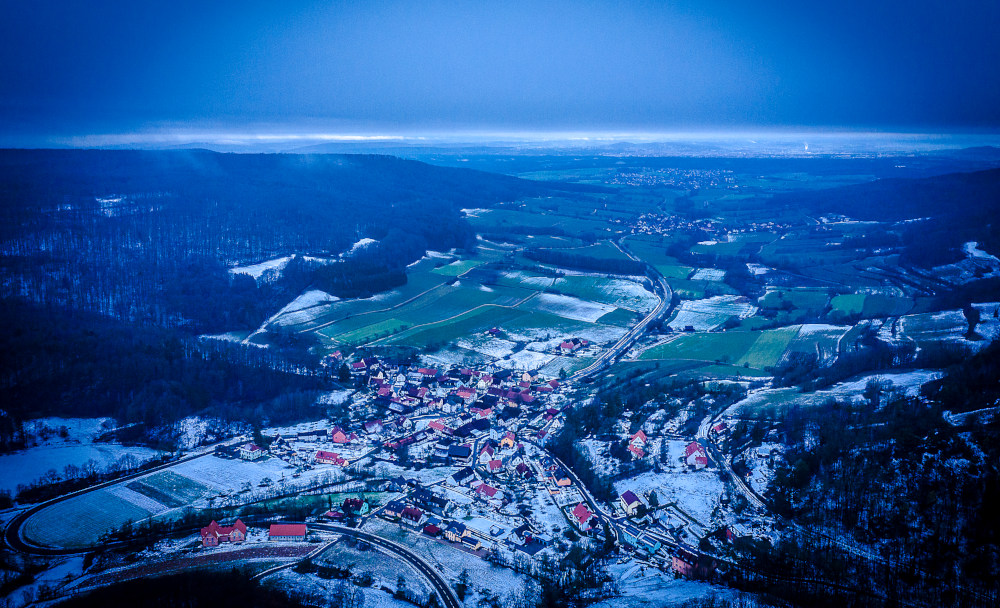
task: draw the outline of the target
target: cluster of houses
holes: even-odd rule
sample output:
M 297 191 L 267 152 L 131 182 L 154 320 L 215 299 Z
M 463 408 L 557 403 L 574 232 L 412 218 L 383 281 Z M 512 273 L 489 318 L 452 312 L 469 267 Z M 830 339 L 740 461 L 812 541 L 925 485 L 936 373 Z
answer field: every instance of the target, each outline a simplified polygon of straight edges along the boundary
M 448 414 L 474 407 L 481 409 L 508 408 L 519 411 L 522 406 L 534 404 L 538 399 L 560 388 L 557 380 L 543 381 L 535 371 L 516 372 L 509 369 L 495 369 L 483 370 L 455 367 L 449 370 L 421 367 L 410 367 L 376 357 L 365 357 L 351 364 L 351 373 L 355 378 L 371 388 L 377 405 L 382 407 L 392 414 L 407 415 L 437 411 Z
M 390 488 L 410 492 L 403 497 L 390 501 L 379 512 L 380 516 L 403 527 L 432 538 L 442 539 L 471 551 L 479 551 L 494 543 L 501 542 L 512 548 L 533 555 L 548 545 L 550 541 L 533 531 L 526 523 L 498 540 L 492 532 L 477 529 L 459 521 L 448 519 L 446 515 L 450 506 L 449 500 L 417 482 L 400 477 L 392 481 Z M 452 482 L 472 488 L 487 500 L 491 500 L 501 493 L 498 489 L 484 482 L 476 480 L 475 472 L 472 467 L 466 467 L 451 475 Z
M 247 538 L 247 526 L 238 518 L 232 525 L 224 526 L 213 520 L 208 526 L 201 528 L 200 533 L 202 546 L 209 548 L 230 543 L 237 544 L 245 542 Z M 280 523 L 270 525 L 268 539 L 276 541 L 300 541 L 305 540 L 307 532 L 306 524 L 286 524 Z
M 576 337 L 562 342 L 556 349 L 559 355 L 571 355 L 575 353 L 579 350 L 587 347 L 591 344 L 588 340 Z

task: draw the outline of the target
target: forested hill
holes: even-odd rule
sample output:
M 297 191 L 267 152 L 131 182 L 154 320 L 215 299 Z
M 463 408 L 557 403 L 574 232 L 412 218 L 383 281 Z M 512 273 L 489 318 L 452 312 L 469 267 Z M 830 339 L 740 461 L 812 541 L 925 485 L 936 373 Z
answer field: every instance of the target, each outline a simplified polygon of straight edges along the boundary
M 461 213 L 462 208 L 488 206 L 498 201 L 549 193 L 561 187 L 465 169 L 438 167 L 386 156 L 342 155 L 225 154 L 206 151 L 3 150 L 0 158 L 0 297 L 25 296 L 32 301 L 94 311 L 123 320 L 188 326 L 197 331 L 218 331 L 254 327 L 309 284 L 341 296 L 367 296 L 405 281 L 404 267 L 429 249 L 474 248 L 476 235 Z M 247 277 L 230 278 L 226 268 L 296 254 L 333 260 L 362 237 L 379 241 L 346 261 L 329 264 L 298 265 L 281 281 L 262 286 Z
M 922 221 L 909 223 L 901 228 L 900 233 L 913 261 L 934 264 L 943 260 L 921 258 L 936 251 L 946 251 L 966 241 L 977 241 L 984 250 L 996 253 L 1000 248 L 1000 223 L 996 222 L 1000 208 L 1000 168 L 968 173 L 955 173 L 919 179 L 881 179 L 867 183 L 822 190 L 779 194 L 772 198 L 777 205 L 808 209 L 811 213 L 839 213 L 854 219 L 890 222 L 927 218 Z

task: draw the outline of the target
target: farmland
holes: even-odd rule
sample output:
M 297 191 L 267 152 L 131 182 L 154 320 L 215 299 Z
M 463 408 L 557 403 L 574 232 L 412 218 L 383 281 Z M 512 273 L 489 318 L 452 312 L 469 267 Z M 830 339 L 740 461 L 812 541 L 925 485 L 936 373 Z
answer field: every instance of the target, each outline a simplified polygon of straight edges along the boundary
M 208 487 L 191 479 L 182 476 L 170 471 L 163 471 L 126 484 L 127 488 L 144 495 L 170 508 L 175 508 L 192 503 L 206 494 Z
M 739 320 L 752 316 L 756 311 L 756 307 L 748 302 L 746 298 L 733 296 L 717 296 L 709 299 L 683 301 L 676 310 L 668 325 L 676 331 L 690 327 L 697 331 L 703 331 L 713 329 L 720 326 L 728 320 L 732 318 Z
M 716 333 L 693 333 L 680 335 L 644 351 L 640 356 L 639 360 L 694 360 L 708 362 L 730 363 L 739 368 L 750 368 L 761 370 L 777 365 L 788 352 L 802 349 L 812 343 L 814 329 L 806 330 L 797 344 L 792 345 L 802 331 L 802 326 L 790 326 L 785 328 L 757 331 L 731 331 Z M 840 335 L 839 330 L 833 329 L 823 339 L 822 351 L 829 355 L 834 352 Z
M 137 523 L 150 516 L 151 512 L 115 495 L 106 489 L 88 493 L 80 497 L 58 503 L 46 508 L 29 519 L 24 528 L 24 535 L 27 540 L 45 546 L 81 548 L 95 544 L 101 535 L 128 522 Z

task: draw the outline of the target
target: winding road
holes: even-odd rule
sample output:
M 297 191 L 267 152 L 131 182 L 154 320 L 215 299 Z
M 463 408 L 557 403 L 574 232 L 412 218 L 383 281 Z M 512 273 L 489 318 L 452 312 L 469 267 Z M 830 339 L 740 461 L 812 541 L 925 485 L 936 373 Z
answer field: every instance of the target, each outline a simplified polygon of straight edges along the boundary
M 452 588 L 439 572 L 432 567 L 424 560 L 409 549 L 399 544 L 379 536 L 335 524 L 313 523 L 308 525 L 313 529 L 337 533 L 364 541 L 381 550 L 406 561 L 428 580 L 446 608 L 460 608 L 462 605 Z

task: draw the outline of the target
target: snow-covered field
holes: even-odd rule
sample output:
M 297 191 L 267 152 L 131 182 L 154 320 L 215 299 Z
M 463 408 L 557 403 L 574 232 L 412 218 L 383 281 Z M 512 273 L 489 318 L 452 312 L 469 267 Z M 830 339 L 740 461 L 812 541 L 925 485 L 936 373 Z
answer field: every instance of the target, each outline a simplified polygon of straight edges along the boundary
M 617 278 L 602 280 L 599 284 L 599 292 L 607 297 L 607 303 L 636 312 L 647 313 L 654 309 L 658 303 L 657 296 L 635 281 Z
M 720 269 L 708 268 L 700 268 L 693 273 L 690 277 L 690 280 L 715 281 L 720 281 L 724 279 L 725 275 L 725 271 Z
M 617 326 L 598 324 L 586 324 L 582 322 L 571 329 L 565 329 L 545 327 L 531 327 L 519 329 L 508 327 L 504 328 L 507 335 L 512 340 L 534 344 L 541 342 L 553 344 L 552 349 L 564 340 L 574 337 L 584 338 L 595 344 L 602 344 L 616 341 L 626 334 L 628 330 Z M 531 350 L 539 350 L 533 346 Z
M 551 287 L 554 281 L 553 277 L 537 276 L 518 271 L 502 272 L 501 274 L 507 279 L 518 282 L 525 288 L 542 290 Z
M 226 423 L 219 419 L 203 418 L 191 416 L 180 420 L 174 427 L 177 437 L 177 446 L 182 449 L 191 449 L 200 445 L 251 431 L 249 425 L 236 423 Z
M 974 241 L 964 243 L 963 250 L 968 257 L 987 260 L 1000 264 L 1000 260 L 994 255 L 992 255 L 978 248 L 978 243 Z
M 362 238 L 355 243 L 347 250 L 342 255 L 342 257 L 350 257 L 367 248 L 377 243 L 377 240 L 369 238 Z
M 252 276 L 255 280 L 259 280 L 266 271 L 275 270 L 280 273 L 291 260 L 293 256 L 285 256 L 283 257 L 274 259 L 251 265 L 234 267 L 229 269 L 230 274 L 246 274 Z
M 746 263 L 746 267 L 751 274 L 755 276 L 760 276 L 768 274 L 769 272 L 773 272 L 772 268 L 758 264 L 752 263 Z
M 309 322 L 325 310 L 325 305 L 338 301 L 338 298 L 319 290 L 309 290 L 299 296 L 280 310 L 271 320 L 278 325 L 294 325 Z
M 529 350 L 521 350 L 507 358 L 497 361 L 496 365 L 501 368 L 507 369 L 530 370 L 537 370 L 543 367 L 556 357 L 552 354 L 545 354 L 536 352 Z
M 978 351 L 1000 335 L 1000 318 L 994 315 L 1000 313 L 1000 303 L 996 302 L 972 304 L 980 312 L 980 321 L 977 325 L 975 331 L 983 340 L 968 340 L 964 337 L 968 329 L 968 323 L 962 310 L 954 310 L 903 316 L 899 318 L 898 327 L 902 334 L 917 341 L 942 341 L 963 342 Z
M 814 393 L 816 399 L 825 400 L 830 397 L 848 398 L 855 397 L 861 397 L 870 381 L 876 381 L 885 385 L 887 389 L 910 396 L 919 395 L 920 387 L 927 383 L 942 377 L 943 373 L 936 370 L 914 370 L 905 372 L 885 372 L 877 374 L 869 374 L 837 384 L 829 388 Z
M 632 478 L 615 481 L 615 488 L 618 494 L 630 489 L 645 500 L 649 491 L 655 491 L 660 505 L 675 503 L 677 507 L 695 519 L 703 527 L 709 527 L 713 519 L 712 515 L 726 489 L 714 466 L 696 471 L 689 471 L 682 461 L 684 450 L 689 441 L 679 440 L 666 440 L 668 457 L 663 472 L 649 471 Z
M 723 324 L 729 317 L 734 316 L 741 319 L 753 316 L 758 308 L 741 296 L 723 295 L 700 300 L 684 301 L 679 305 L 673 317 L 668 324 L 673 330 L 681 330 L 690 325 L 697 331 L 705 331 L 713 329 Z
M 64 468 L 69 465 L 82 467 L 92 459 L 98 470 L 103 470 L 126 458 L 138 464 L 156 457 L 160 452 L 149 448 L 128 446 L 110 443 L 93 443 L 93 439 L 102 432 L 114 427 L 113 422 L 107 418 L 87 419 L 46 418 L 26 422 L 26 431 L 39 433 L 44 426 L 53 431 L 53 435 L 45 440 L 39 439 L 38 445 L 0 456 L 0 488 L 15 493 L 19 484 L 27 485 L 37 481 L 53 469 L 62 479 Z M 59 427 L 66 427 L 68 434 L 66 438 L 59 437 Z
M 744 399 L 733 405 L 730 411 L 736 415 L 755 416 L 762 408 L 773 407 L 780 407 L 794 402 L 803 405 L 821 405 L 831 399 L 852 400 L 861 399 L 869 381 L 875 380 L 881 383 L 886 389 L 909 396 L 919 395 L 920 386 L 943 376 L 939 370 L 912 370 L 910 371 L 887 371 L 877 374 L 868 374 L 856 377 L 822 390 L 803 394 L 796 388 L 766 388 L 753 391 Z
M 583 300 L 575 297 L 555 294 L 544 293 L 531 300 L 523 306 L 536 310 L 551 313 L 569 319 L 593 323 L 602 316 L 616 309 L 616 306 Z
M 706 583 L 677 578 L 671 573 L 644 566 L 633 561 L 620 564 L 615 564 L 608 567 L 609 574 L 616 578 L 620 587 L 621 596 L 593 604 L 593 608 L 647 608 L 680 606 L 697 599 L 711 600 L 712 599 L 733 601 L 739 597 L 739 593 L 732 589 Z
M 457 346 L 480 353 L 487 356 L 495 358 L 502 358 L 508 356 L 514 352 L 515 343 L 511 341 L 493 337 L 486 334 L 476 334 L 456 341 Z

